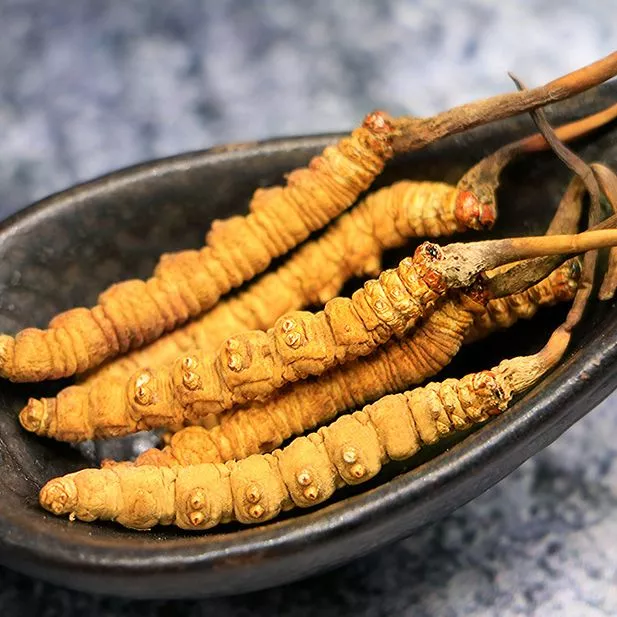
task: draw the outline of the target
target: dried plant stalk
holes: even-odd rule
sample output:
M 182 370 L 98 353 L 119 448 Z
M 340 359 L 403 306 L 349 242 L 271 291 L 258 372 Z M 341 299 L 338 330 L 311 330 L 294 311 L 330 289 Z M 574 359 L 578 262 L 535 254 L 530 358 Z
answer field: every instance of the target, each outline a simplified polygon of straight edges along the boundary
M 469 170 L 457 184 L 459 208 L 463 209 L 467 205 L 480 213 L 480 220 L 485 216 L 490 220 L 496 218 L 496 192 L 499 184 L 500 174 L 507 165 L 520 155 L 545 150 L 552 146 L 555 142 L 549 142 L 541 132 L 506 145 L 486 157 Z M 617 118 L 617 103 L 596 113 L 557 128 L 554 132 L 555 137 L 565 143 L 586 135 L 592 131 L 602 127 Z M 536 113 L 542 113 L 541 109 Z
M 484 100 L 458 106 L 429 118 L 406 117 L 398 119 L 395 125 L 396 134 L 393 143 L 394 152 L 404 152 L 419 149 L 448 135 L 460 133 L 471 128 L 533 110 L 580 93 L 617 75 L 617 52 L 613 52 L 600 60 L 552 81 L 542 86 L 509 94 L 495 96 Z
M 617 212 L 617 177 L 613 171 L 605 165 L 594 163 L 591 168 L 604 194 L 609 202 L 614 213 Z M 598 296 L 602 300 L 609 300 L 613 298 L 617 287 L 617 250 L 614 246 L 610 251 L 607 271 L 604 277 Z
M 488 274 L 486 283 L 492 295 L 498 298 L 505 296 L 510 292 L 516 294 L 532 286 L 544 276 L 547 268 L 550 270 L 558 268 L 567 258 L 561 255 L 557 255 L 549 258 L 538 258 L 496 269 Z M 575 232 L 578 228 L 582 213 L 583 199 L 585 195 L 585 187 L 578 176 L 574 176 L 570 182 L 562 198 L 559 206 L 545 235 L 554 235 Z M 513 280 L 517 280 L 519 284 L 513 284 Z
M 510 328 L 520 319 L 530 320 L 542 306 L 551 306 L 557 303 L 570 301 L 574 298 L 581 272 L 581 263 L 579 258 L 575 258 L 560 266 L 548 277 L 525 291 L 500 298 L 494 298 L 488 303 L 485 311 L 477 316 L 464 341 L 467 344 L 484 338 L 496 331 Z
M 140 465 L 184 465 L 238 460 L 254 454 L 270 452 L 291 437 L 325 424 L 344 411 L 362 406 L 390 393 L 403 391 L 430 378 L 447 366 L 463 344 L 487 336 L 495 330 L 511 326 L 519 319 L 530 319 L 540 307 L 571 300 L 574 296 L 580 271 L 579 260 L 575 259 L 562 266 L 543 281 L 525 292 L 504 298 L 491 300 L 486 307 L 477 294 L 475 300 L 463 294 L 447 300 L 433 312 L 415 332 L 400 341 L 394 339 L 369 356 L 341 366 L 326 373 L 318 380 L 307 380 L 287 388 L 268 401 L 230 411 L 218 416 L 219 424 L 208 429 L 201 426 L 193 426 L 182 429 L 169 438 L 169 445 L 162 449 L 153 448 L 140 455 L 133 464 Z
M 392 118 L 380 111 L 369 114 L 360 128 L 313 160 L 308 168 L 291 172 L 286 187 L 258 191 L 253 198 L 250 215 L 234 218 L 213 227 L 206 247 L 198 251 L 185 251 L 163 258 L 149 281 L 129 281 L 113 286 L 100 296 L 98 305 L 92 309 L 74 309 L 54 317 L 48 330 L 29 328 L 13 336 L 0 336 L 0 375 L 15 381 L 34 381 L 63 377 L 91 369 L 111 357 L 143 345 L 214 305 L 222 295 L 266 268 L 273 258 L 286 252 L 348 207 L 370 184 L 392 154 L 418 149 L 438 139 L 490 121 L 501 119 L 570 97 L 612 77 L 617 73 L 617 52 L 538 88 L 499 96 L 454 108 L 431 118 Z
M 425 444 L 432 444 L 455 431 L 466 429 L 506 410 L 513 398 L 535 384 L 562 355 L 569 337 L 559 329 L 539 354 L 504 361 L 495 368 L 468 375 L 459 380 L 450 379 L 400 394 L 390 395 L 354 414 L 345 416 L 305 437 L 298 437 L 288 446 L 271 454 L 253 455 L 237 462 L 169 467 L 146 466 L 136 467 L 117 466 L 79 471 L 50 481 L 41 490 L 40 503 L 49 512 L 86 521 L 111 520 L 130 528 L 148 529 L 158 524 L 173 525 L 190 530 L 203 530 L 234 520 L 244 524 L 263 523 L 294 507 L 308 507 L 325 502 L 342 486 L 361 484 L 376 476 L 386 462 L 410 458 Z

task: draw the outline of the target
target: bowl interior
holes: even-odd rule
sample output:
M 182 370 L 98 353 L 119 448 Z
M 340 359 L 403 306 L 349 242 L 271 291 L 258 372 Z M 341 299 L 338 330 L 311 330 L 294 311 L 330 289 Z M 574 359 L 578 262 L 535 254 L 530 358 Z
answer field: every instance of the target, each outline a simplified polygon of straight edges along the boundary
M 593 302 L 586 320 L 577 333 L 566 363 L 516 405 L 516 409 L 475 432 L 457 447 L 450 441 L 401 464 L 388 466 L 369 486 L 343 491 L 332 504 L 313 511 L 297 511 L 263 527 L 246 528 L 230 525 L 198 536 L 163 527 L 145 534 L 106 524 L 88 525 L 46 515 L 37 505 L 38 489 L 50 478 L 90 465 L 102 456 L 129 456 L 152 442 L 149 436 L 78 448 L 29 435 L 18 427 L 17 415 L 29 396 L 52 395 L 70 382 L 18 385 L 2 382 L 0 424 L 0 556 L 5 563 L 70 586 L 144 597 L 227 593 L 252 589 L 290 580 L 342 562 L 393 539 L 467 501 L 500 478 L 541 446 L 529 446 L 516 461 L 505 462 L 485 478 L 451 484 L 439 481 L 442 473 L 463 473 L 467 457 L 491 446 L 491 439 L 512 422 L 512 414 L 539 414 L 562 387 L 569 387 L 564 372 L 585 359 L 585 350 L 607 348 L 614 323 L 613 305 Z M 13 333 L 26 326 L 44 327 L 53 314 L 72 307 L 94 305 L 99 292 L 117 280 L 148 276 L 161 252 L 199 246 L 212 220 L 244 212 L 254 188 L 279 183 L 286 172 L 305 163 L 336 137 L 326 136 L 273 141 L 180 156 L 128 169 L 49 198 L 7 221 L 0 231 L 0 331 Z M 511 165 L 503 175 L 499 221 L 491 236 L 542 234 L 568 181 L 569 173 L 551 154 L 536 154 Z M 529 119 L 523 118 L 480 129 L 394 161 L 373 188 L 404 178 L 456 182 L 467 168 L 500 145 L 533 129 Z M 535 351 L 563 316 L 564 307 L 541 311 L 537 318 L 464 350 L 446 372 L 456 376 L 497 363 L 502 357 Z M 576 144 L 587 160 L 617 161 L 617 130 L 613 125 Z M 561 106 L 554 117 L 561 122 L 610 104 L 617 89 L 605 88 Z M 444 495 L 427 496 L 419 486 L 423 482 Z M 552 438 L 575 421 L 564 418 Z M 389 254 L 389 263 L 395 263 L 403 252 Z M 585 410 L 580 406 L 579 416 L 593 404 L 589 395 Z M 499 461 L 498 451 L 489 453 Z

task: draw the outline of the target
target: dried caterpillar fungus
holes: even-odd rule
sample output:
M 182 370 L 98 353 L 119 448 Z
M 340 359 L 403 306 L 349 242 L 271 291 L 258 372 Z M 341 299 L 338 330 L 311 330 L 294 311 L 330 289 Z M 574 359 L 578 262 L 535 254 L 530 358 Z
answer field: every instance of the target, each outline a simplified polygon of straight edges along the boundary
M 441 248 L 428 242 L 421 245 L 413 258 L 403 260 L 396 271 L 386 271 L 379 277 L 384 286 L 370 282 L 350 299 L 333 299 L 319 315 L 322 324 L 333 325 L 330 330 L 304 330 L 302 334 L 290 327 L 289 318 L 284 316 L 270 333 L 250 332 L 233 338 L 231 347 L 226 344 L 213 360 L 200 363 L 197 354 L 178 359 L 172 368 L 139 372 L 125 387 L 94 388 L 72 396 L 70 388 L 65 390 L 54 400 L 31 400 L 19 416 L 24 427 L 41 435 L 56 435 L 73 442 L 99 435 L 120 435 L 147 428 L 198 423 L 198 419 L 219 408 L 221 400 L 230 407 L 232 402 L 259 396 L 273 392 L 274 378 L 307 377 L 315 368 L 321 372 L 337 363 L 369 353 L 394 334 L 403 334 L 410 325 L 432 309 L 435 299 L 445 294 L 444 278 L 453 287 L 469 285 L 483 268 L 491 269 L 508 262 L 544 255 L 579 253 L 617 243 L 617 230 L 598 230 L 571 236 L 529 237 L 451 245 Z M 281 341 L 285 355 L 276 349 L 289 373 L 279 372 L 268 344 Z M 221 397 L 219 389 L 223 383 L 218 369 L 222 369 L 236 396 Z M 300 313 L 308 318 L 303 326 L 314 324 L 315 314 Z M 328 335 L 335 341 L 325 349 L 320 345 Z M 385 288 L 390 297 L 376 295 Z M 227 354 L 224 366 L 216 365 Z M 250 343 L 240 349 L 239 340 Z M 245 365 L 245 358 L 250 359 L 251 365 Z
M 214 226 L 208 237 L 208 245 L 199 251 L 185 251 L 163 257 L 149 281 L 126 281 L 110 288 L 100 296 L 98 305 L 92 309 L 80 308 L 62 313 L 51 321 L 47 330 L 28 328 L 14 336 L 0 336 L 0 375 L 14 381 L 35 381 L 58 378 L 83 372 L 101 364 L 104 360 L 145 344 L 214 305 L 222 295 L 265 269 L 273 258 L 286 252 L 348 207 L 382 170 L 385 163 L 394 154 L 418 149 L 442 138 L 488 122 L 505 118 L 570 97 L 610 78 L 617 72 L 616 53 L 534 89 L 490 98 L 454 108 L 430 118 L 392 118 L 380 111 L 369 114 L 362 125 L 335 147 L 329 147 L 306 168 L 290 173 L 285 187 L 257 191 L 252 201 L 250 214 L 245 217 L 236 217 Z
M 339 292 L 343 284 L 350 276 L 367 275 L 377 276 L 381 268 L 381 257 L 383 250 L 402 246 L 408 237 L 433 237 L 446 236 L 469 229 L 484 229 L 492 226 L 496 217 L 495 194 L 500 172 L 517 155 L 546 149 L 548 145 L 542 134 L 538 133 L 502 147 L 472 168 L 455 187 L 439 182 L 420 182 L 404 180 L 375 192 L 333 224 L 323 237 L 303 247 L 275 272 L 265 275 L 240 297 L 221 302 L 200 318 L 162 337 L 144 348 L 137 349 L 85 376 L 81 383 L 90 387 L 97 379 L 109 377 L 127 378 L 141 367 L 155 368 L 173 360 L 179 355 L 193 349 L 212 352 L 229 336 L 245 330 L 270 328 L 278 317 L 288 311 L 299 309 L 307 305 L 325 303 Z M 617 104 L 604 110 L 556 129 L 556 136 L 567 141 L 577 138 L 612 121 L 617 114 Z
M 135 424 L 134 418 L 122 411 L 125 382 L 121 379 L 108 379 L 104 385 L 97 384 L 88 392 L 84 387 L 71 387 L 62 391 L 56 399 L 31 400 L 20 416 L 21 424 L 29 430 L 65 441 L 71 441 L 112 436 L 130 431 Z M 569 231 L 576 228 L 582 192 L 568 187 L 548 232 Z M 566 290 L 558 293 L 572 293 L 573 271 L 567 270 L 567 274 L 563 277 L 564 285 L 552 282 L 560 271 L 551 275 L 539 288 L 546 286 L 549 292 L 537 294 L 537 299 L 549 301 L 561 287 Z M 520 313 L 524 312 L 524 308 L 534 296 L 532 290 L 519 295 L 520 300 L 511 299 L 505 304 L 499 303 L 502 322 L 512 313 L 510 306 L 518 306 Z M 400 389 L 417 382 L 414 377 L 403 377 L 404 383 L 400 384 Z M 356 397 L 355 403 L 359 405 L 368 401 L 369 392 Z M 299 425 L 309 428 L 322 420 L 317 417 Z M 168 424 L 168 428 L 180 428 L 183 423 Z M 456 353 L 458 346 L 450 344 L 451 354 Z M 270 441 L 276 446 L 284 436 Z M 465 337 L 465 331 L 460 331 L 457 338 Z M 508 293 L 506 284 L 500 295 Z M 306 388 L 318 389 L 314 383 Z M 338 406 L 337 412 L 343 411 L 344 407 Z M 388 390 L 377 390 L 378 395 Z M 425 377 L 434 374 L 426 371 Z M 318 409 L 328 407 L 319 404 Z M 319 394 L 314 393 L 315 401 Z M 508 271 L 506 279 L 511 278 Z M 382 378 L 385 383 L 389 380 Z M 207 416 L 208 421 L 213 417 Z
M 134 463 L 138 465 L 184 465 L 225 461 L 271 451 L 288 439 L 327 422 L 348 409 L 356 408 L 390 393 L 405 390 L 435 375 L 449 363 L 463 344 L 487 335 L 498 328 L 510 326 L 519 318 L 530 319 L 539 307 L 573 299 L 580 271 L 578 258 L 563 265 L 548 277 L 527 291 L 500 299 L 491 300 L 486 306 L 464 295 L 447 300 L 433 312 L 419 328 L 407 338 L 391 341 L 369 356 L 338 367 L 324 374 L 318 381 L 308 380 L 287 388 L 268 401 L 230 411 L 218 416 L 219 425 L 208 429 L 198 426 L 184 428 L 170 437 L 168 446 L 161 450 L 154 448 L 142 453 Z
M 374 477 L 388 461 L 410 458 L 425 444 L 432 444 L 452 432 L 470 427 L 506 410 L 513 397 L 529 388 L 550 368 L 563 350 L 563 332 L 558 332 L 553 337 L 559 349 L 504 361 L 495 368 L 468 375 L 459 380 L 450 379 L 400 394 L 389 395 L 362 410 L 343 417 L 307 436 L 294 439 L 289 446 L 269 454 L 257 454 L 236 462 L 167 467 L 145 465 L 140 467 L 118 466 L 80 471 L 48 482 L 40 492 L 40 504 L 52 513 L 86 521 L 111 520 L 130 528 L 147 529 L 159 524 L 173 525 L 190 530 L 203 530 L 231 521 L 249 524 L 265 522 L 294 507 L 305 508 L 325 502 L 342 486 L 360 484 Z
M 79 396 L 87 396 L 87 389 L 95 387 L 107 395 L 109 389 L 124 388 L 124 382 L 141 366 L 156 368 L 191 350 L 212 351 L 233 334 L 252 329 L 265 329 L 272 326 L 276 319 L 286 312 L 310 304 L 324 302 L 336 294 L 346 279 L 354 275 L 379 274 L 382 250 L 402 246 L 408 238 L 417 235 L 450 235 L 476 224 L 475 214 L 467 209 L 464 214 L 457 209 L 456 189 L 442 183 L 401 181 L 369 196 L 351 211 L 345 214 L 319 239 L 304 246 L 276 271 L 265 275 L 237 297 L 221 302 L 202 317 L 170 333 L 149 345 L 105 365 L 60 397 L 62 401 Z
M 320 238 L 302 247 L 274 272 L 266 274 L 238 296 L 221 302 L 201 317 L 165 335 L 148 346 L 134 351 L 102 367 L 82 380 L 81 384 L 89 387 L 98 380 L 110 377 L 128 377 L 142 366 L 155 368 L 173 360 L 179 355 L 190 350 L 213 351 L 227 338 L 238 332 L 270 328 L 282 314 L 308 305 L 325 303 L 337 294 L 346 280 L 353 276 L 378 275 L 381 269 L 381 257 L 384 250 L 402 246 L 411 237 L 439 237 L 478 227 L 478 213 L 468 208 L 463 210 L 457 206 L 457 190 L 449 185 L 437 182 L 419 182 L 404 180 L 374 192 L 343 216 Z
M 163 417 L 170 426 L 193 421 L 201 415 L 220 412 L 247 401 L 265 399 L 285 384 L 321 374 L 329 368 L 369 354 L 393 336 L 402 336 L 433 308 L 434 302 L 449 289 L 470 286 L 481 271 L 520 258 L 522 250 L 533 256 L 545 254 L 545 247 L 552 246 L 553 254 L 579 252 L 601 237 L 607 246 L 615 243 L 615 231 L 587 232 L 578 236 L 559 236 L 511 239 L 462 245 L 450 245 L 442 249 L 431 243 L 423 243 L 411 258 L 404 259 L 396 269 L 384 271 L 377 280 L 369 281 L 349 298 L 336 298 L 328 302 L 323 311 L 314 314 L 309 312 L 292 312 L 280 318 L 271 330 L 242 333 L 227 340 L 215 355 L 197 353 L 179 358 L 172 367 L 153 371 L 140 371 L 131 378 L 127 390 L 132 417 L 150 427 L 150 417 L 158 424 Z
M 403 260 L 397 270 L 386 271 L 379 276 L 384 285 L 373 280 L 354 293 L 352 299 L 336 298 L 327 304 L 325 310 L 318 313 L 298 312 L 282 317 L 270 332 L 254 331 L 239 334 L 226 342 L 218 355 L 196 354 L 179 358 L 171 365 L 155 370 L 138 371 L 124 386 L 108 383 L 88 389 L 65 388 L 56 399 L 31 400 L 19 416 L 24 428 L 45 435 L 61 435 L 55 427 L 62 426 L 67 440 L 76 441 L 101 435 L 114 436 L 158 426 L 177 426 L 231 406 L 234 397 L 228 393 L 221 405 L 221 371 L 229 378 L 236 391 L 264 397 L 274 391 L 275 382 L 271 379 L 275 367 L 272 352 L 293 371 L 303 368 L 324 370 L 344 358 L 334 354 L 338 347 L 348 350 L 347 356 L 367 354 L 390 337 L 395 327 L 402 334 L 409 325 L 419 319 L 445 291 L 429 278 L 438 291 L 433 291 L 422 277 L 427 245 L 433 255 L 440 248 L 428 244 L 418 249 L 416 258 Z M 278 339 L 284 347 L 271 349 Z M 391 299 L 384 295 L 384 287 L 389 292 Z M 311 371 L 302 370 L 306 377 Z M 332 337 L 334 331 L 339 340 Z
M 15 338 L 5 335 L 0 336 L 0 375 L 13 381 L 36 381 L 61 378 L 93 368 L 105 360 L 151 341 L 214 305 L 223 294 L 266 269 L 272 259 L 285 253 L 351 205 L 381 171 L 393 153 L 391 142 L 393 127 L 386 114 L 377 112 L 368 115 L 363 124 L 335 146 L 328 147 L 305 168 L 294 171 L 288 176 L 286 186 L 256 190 L 248 214 L 213 224 L 205 248 L 162 255 L 152 277 L 146 281 L 132 280 L 114 285 L 100 295 L 98 305 L 92 309 L 78 308 L 59 314 L 51 321 L 47 330 L 28 328 L 18 333 Z
M 292 436 L 301 434 L 331 420 L 345 410 L 356 408 L 389 392 L 400 391 L 435 374 L 445 366 L 459 350 L 463 339 L 473 322 L 474 315 L 483 311 L 482 298 L 461 297 L 454 299 L 448 299 L 432 313 L 418 330 L 402 340 L 393 340 L 370 355 L 328 371 L 317 380 L 310 379 L 288 387 L 269 400 L 226 412 L 218 416 L 219 424 L 208 429 L 198 426 L 183 429 L 173 435 L 169 446 L 162 451 L 155 449 L 147 451 L 137 459 L 136 464 L 191 464 L 205 462 L 219 462 L 244 458 L 252 454 L 271 451 Z
M 344 418 L 308 437 L 295 440 L 290 447 L 270 455 L 256 455 L 237 463 L 157 469 L 153 467 L 124 467 L 80 472 L 48 483 L 40 493 L 41 504 L 52 512 L 86 520 L 111 519 L 131 527 L 146 528 L 158 523 L 174 524 L 191 529 L 204 529 L 228 520 L 255 522 L 268 520 L 294 505 L 311 505 L 328 498 L 339 485 L 359 483 L 375 475 L 382 464 L 392 458 L 409 456 L 424 443 L 432 443 L 440 436 L 501 411 L 513 395 L 527 388 L 561 357 L 570 336 L 565 323 L 540 354 L 503 363 L 496 369 L 445 384 L 440 384 L 406 394 L 400 404 L 385 401 L 385 410 L 373 412 L 371 408 Z M 425 264 L 420 274 L 424 282 L 438 297 L 436 301 L 447 303 L 441 296 L 447 288 L 463 288 L 476 283 L 494 291 L 493 282 L 477 275 L 501 264 L 540 255 L 580 252 L 617 242 L 615 233 L 594 244 L 591 234 L 583 234 L 577 238 L 553 237 L 548 245 L 533 239 L 511 239 L 499 244 L 488 242 L 477 248 L 447 247 L 441 251 L 429 244 L 425 248 L 435 267 Z M 409 119 L 394 123 L 391 144 L 395 151 L 424 144 L 443 136 L 482 123 L 488 118 L 506 116 L 522 106 L 530 108 L 573 92 L 617 69 L 617 53 L 602 61 L 539 89 L 523 93 L 517 98 L 502 97 L 491 105 L 464 106 L 431 120 Z M 179 367 L 189 371 L 182 376 L 183 387 L 191 391 L 201 388 L 199 376 L 190 360 Z M 166 422 L 164 404 L 169 392 L 156 391 L 154 404 L 160 404 L 146 420 Z M 136 385 L 135 396 L 147 400 L 153 393 L 143 382 Z M 143 419 L 132 408 L 130 420 L 136 427 Z M 405 434 L 402 419 L 411 427 Z M 464 300 L 465 294 L 458 293 L 456 300 Z M 316 451 L 301 450 L 307 444 Z M 417 391 L 418 401 L 412 400 Z
M 590 166 L 598 182 L 614 213 L 617 212 L 617 176 L 611 169 L 604 165 L 599 163 L 592 163 Z M 600 300 L 608 300 L 612 299 L 617 288 L 617 248 L 611 248 L 609 255 L 609 260 L 606 273 L 604 276 L 598 296 Z

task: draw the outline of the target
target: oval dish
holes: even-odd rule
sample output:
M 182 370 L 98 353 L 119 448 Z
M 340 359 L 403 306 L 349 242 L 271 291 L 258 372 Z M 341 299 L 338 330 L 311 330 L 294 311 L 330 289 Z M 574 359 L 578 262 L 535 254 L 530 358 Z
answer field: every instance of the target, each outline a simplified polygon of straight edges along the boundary
M 211 532 L 193 535 L 160 527 L 149 533 L 127 531 L 113 525 L 74 523 L 47 514 L 38 507 L 37 492 L 46 480 L 92 462 L 75 448 L 34 437 L 21 430 L 15 417 L 30 395 L 52 394 L 67 383 L 0 385 L 0 561 L 10 567 L 72 588 L 141 598 L 210 596 L 245 592 L 288 582 L 341 564 L 413 532 L 417 528 L 448 513 L 486 490 L 566 430 L 614 388 L 617 374 L 617 314 L 610 303 L 594 302 L 563 363 L 505 414 L 438 452 L 433 448 L 405 464 L 388 468 L 368 486 L 342 493 L 336 501 L 311 511 L 296 511 L 277 522 L 251 528 L 228 525 Z M 286 172 L 305 163 L 338 135 L 285 139 L 219 148 L 155 161 L 117 172 L 45 199 L 8 220 L 0 227 L 0 331 L 13 333 L 25 326 L 44 326 L 54 313 L 75 306 L 94 304 L 98 293 L 117 279 L 148 276 L 160 252 L 198 246 L 212 220 L 244 212 L 254 188 L 280 182 Z M 542 233 L 570 176 L 551 153 L 527 157 L 506 170 L 500 192 L 500 215 L 494 236 Z M 375 187 L 406 177 L 456 182 L 466 168 L 503 143 L 534 130 L 527 117 L 476 129 L 409 156 L 396 158 Z M 467 349 L 448 372 L 458 375 L 497 363 L 506 348 L 508 355 L 536 351 L 565 312 L 561 309 L 545 310 L 537 319 Z M 557 106 L 550 119 L 561 123 L 604 107 L 617 99 L 617 88 L 610 85 Z M 601 160 L 613 166 L 617 161 L 617 127 L 614 123 L 574 146 L 588 160 Z M 133 442 L 124 440 L 114 451 L 130 452 Z

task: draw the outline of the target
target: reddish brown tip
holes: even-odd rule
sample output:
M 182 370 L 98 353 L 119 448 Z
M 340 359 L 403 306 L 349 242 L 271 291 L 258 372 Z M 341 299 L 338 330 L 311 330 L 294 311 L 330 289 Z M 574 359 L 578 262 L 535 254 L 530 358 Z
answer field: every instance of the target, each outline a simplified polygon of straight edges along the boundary
M 562 302 L 569 301 L 575 296 L 581 275 L 581 263 L 580 258 L 576 258 L 569 261 L 556 272 L 553 288 L 553 292 L 557 301 Z
M 443 253 L 439 245 L 429 242 L 425 242 L 417 247 L 413 257 L 413 263 L 419 275 L 430 289 L 438 293 L 443 293 L 447 288 L 447 283 L 441 273 L 436 270 L 433 265 L 443 260 Z
M 455 206 L 455 216 L 464 229 L 486 230 L 492 228 L 496 218 L 496 208 L 494 203 L 482 203 L 473 192 L 463 190 L 458 193 Z
M 394 128 L 393 119 L 387 112 L 376 110 L 366 115 L 363 124 L 364 127 L 374 133 L 391 133 Z
M 464 290 L 464 295 L 481 306 L 486 306 L 492 297 L 486 286 L 484 276 L 480 276 L 472 285 Z

